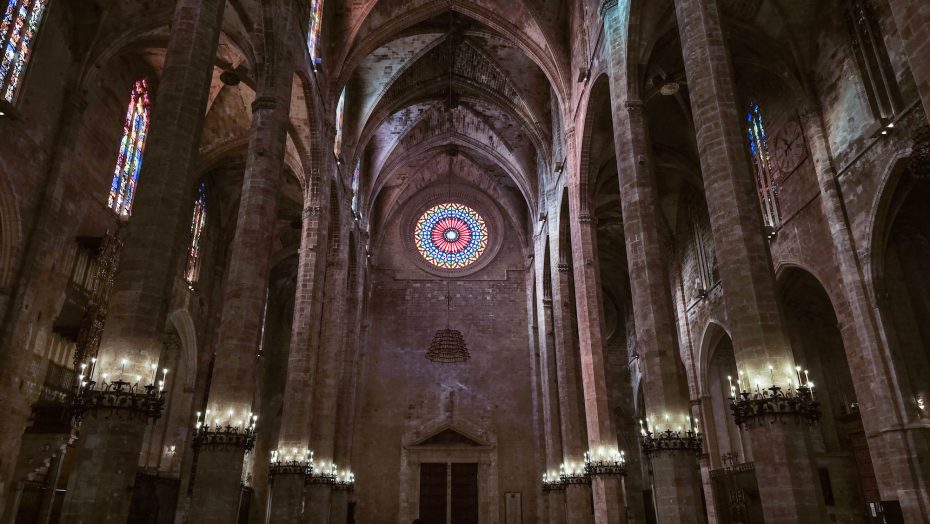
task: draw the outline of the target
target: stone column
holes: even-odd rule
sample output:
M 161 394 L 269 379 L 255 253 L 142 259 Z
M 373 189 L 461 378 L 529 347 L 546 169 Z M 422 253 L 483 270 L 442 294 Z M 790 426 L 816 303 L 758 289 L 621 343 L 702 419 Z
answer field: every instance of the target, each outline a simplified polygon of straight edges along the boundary
M 330 250 L 326 268 L 320 357 L 318 362 L 314 381 L 312 431 L 311 448 L 314 452 L 314 466 L 318 468 L 327 467 L 335 461 L 335 444 L 339 385 L 341 376 L 343 352 L 345 348 L 347 302 L 346 298 L 348 241 L 343 220 L 339 219 L 341 209 L 334 209 L 330 231 L 335 232 L 329 240 Z M 327 524 L 330 516 L 332 488 L 329 484 L 311 483 L 307 488 L 307 499 L 304 522 L 315 524 Z M 332 203 L 338 206 L 339 199 L 331 199 Z
M 85 95 L 77 90 L 70 93 L 65 100 L 60 117 L 44 191 L 24 255 L 17 271 L 18 280 L 12 299 L 4 311 L 2 341 L 0 348 L 0 403 L 5 409 L 4 423 L 0 427 L 0 516 L 4 516 L 7 490 L 15 484 L 14 472 L 24 432 L 31 414 L 31 398 L 23 392 L 22 383 L 28 375 L 27 371 L 32 348 L 28 342 L 40 312 L 47 318 L 54 318 L 56 308 L 67 284 L 67 270 L 55 269 L 61 255 L 71 244 L 80 221 L 71 219 L 77 215 L 74 181 L 70 168 L 87 103 Z M 13 515 L 5 515 L 4 521 L 11 519 Z
M 252 107 L 253 115 L 245 174 L 243 180 L 235 234 L 231 245 L 215 350 L 217 355 L 207 403 L 209 414 L 204 417 L 209 423 L 208 431 L 195 437 L 193 444 L 197 448 L 198 456 L 191 501 L 190 520 L 194 522 L 225 524 L 234 521 L 238 511 L 243 460 L 247 447 L 245 438 L 225 443 L 210 442 L 210 435 L 219 427 L 233 427 L 242 432 L 249 426 L 256 383 L 257 352 L 261 335 L 278 201 L 283 171 L 294 62 L 288 45 L 279 42 L 280 49 L 267 51 L 274 68 L 266 68 L 266 76 Z M 293 2 L 275 2 L 275 32 L 284 43 L 291 34 L 296 18 Z
M 571 284 L 571 266 L 567 260 L 560 260 L 556 272 L 551 275 L 553 282 L 552 288 L 554 311 L 556 370 L 559 400 L 560 424 L 563 462 L 581 462 L 586 451 L 583 419 L 584 409 L 581 394 L 579 357 L 575 340 L 575 330 L 573 319 Z M 590 490 L 587 485 L 567 485 L 564 492 L 566 520 L 573 523 L 585 524 L 591 522 Z M 559 246 L 553 245 L 552 257 L 558 260 L 556 253 L 563 251 Z M 559 239 L 559 242 L 569 242 L 568 237 Z
M 322 184 L 319 168 L 315 166 L 308 171 L 305 184 L 301 239 L 292 328 L 282 411 L 278 452 L 284 461 L 294 457 L 294 449 L 300 457 L 310 446 L 311 420 L 313 401 L 313 381 L 319 347 L 320 313 L 322 306 L 322 287 L 327 250 L 319 247 L 327 245 L 328 208 L 322 206 L 328 202 L 329 184 Z M 273 482 L 270 513 L 272 522 L 299 523 L 303 509 L 304 474 L 298 467 L 276 467 L 272 465 Z M 323 163 L 314 157 L 311 162 Z
M 754 175 L 748 161 L 726 45 L 716 0 L 675 0 L 676 9 L 707 200 L 710 204 L 710 223 L 716 243 L 720 274 L 738 367 L 751 384 L 769 384 L 774 381 L 785 387 L 795 366 L 789 342 L 785 333 L 776 296 L 771 258 L 763 231 L 759 203 L 754 191 Z M 760 491 L 767 522 L 820 523 L 826 519 L 819 483 L 816 478 L 807 427 L 791 423 L 757 425 L 750 433 Z
M 346 343 L 343 354 L 336 423 L 336 436 L 334 452 L 335 461 L 344 473 L 351 472 L 358 389 L 359 357 L 364 337 L 365 326 L 362 319 L 366 297 L 367 265 L 367 254 L 364 249 L 367 244 L 367 234 L 356 228 L 356 235 L 350 237 L 355 245 L 350 247 L 350 253 L 347 285 L 348 301 L 348 325 L 345 337 Z M 333 493 L 331 517 L 331 524 L 345 524 L 351 492 L 343 488 Z
M 883 500 L 899 500 L 906 520 L 917 522 L 930 506 L 930 489 L 920 487 L 930 485 L 930 473 L 895 466 L 898 456 L 916 457 L 917 462 L 930 463 L 928 446 L 914 445 L 922 440 L 914 434 L 915 429 L 904 429 L 909 421 L 901 419 L 902 406 L 910 401 L 901 397 L 901 392 L 894 380 L 893 358 L 887 345 L 882 343 L 876 307 L 868 290 L 844 206 L 820 110 L 813 105 L 802 112 L 801 121 L 816 173 L 820 192 L 821 208 L 828 225 L 842 288 L 845 292 L 845 304 L 834 304 L 839 317 L 846 316 L 850 321 L 840 323 L 849 361 L 863 425 L 869 441 L 869 450 Z
M 569 185 L 571 241 L 581 361 L 581 370 L 587 433 L 587 450 L 596 450 L 600 448 L 618 449 L 618 441 L 614 418 L 610 408 L 605 356 L 605 333 L 596 236 L 593 217 L 590 213 L 587 190 L 582 178 L 587 175 L 579 154 L 574 129 L 566 130 L 566 141 L 573 170 Z M 594 519 L 597 524 L 620 523 L 625 519 L 625 503 L 623 497 L 622 476 L 597 474 L 592 476 L 591 487 L 593 493 Z
M 622 210 L 636 338 L 641 348 L 641 366 L 647 418 L 650 430 L 655 433 L 680 427 L 687 429 L 691 426 L 687 380 L 679 363 L 680 359 L 668 271 L 665 260 L 659 226 L 662 221 L 651 157 L 651 150 L 643 104 L 636 96 L 637 78 L 629 78 L 627 42 L 622 39 L 626 33 L 628 10 L 614 6 L 603 11 L 607 48 L 609 52 L 610 84 L 615 146 L 617 154 Z M 678 522 L 703 520 L 700 477 L 696 456 L 686 452 L 658 452 L 651 457 L 654 480 L 654 492 L 658 519 L 663 522 Z
M 924 0 L 888 0 L 906 56 L 920 95 L 926 117 L 930 119 L 930 33 L 927 29 L 930 25 L 930 4 Z
M 552 290 L 552 279 L 549 253 L 542 252 L 535 259 L 537 263 L 535 274 L 536 295 L 543 298 L 536 304 L 538 319 L 538 335 L 540 358 L 539 374 L 540 378 L 547 474 L 556 475 L 563 456 L 561 436 L 559 402 L 559 386 L 555 350 L 555 333 Z M 548 523 L 553 524 L 562 524 L 566 523 L 564 493 L 561 489 L 544 492 L 548 514 Z
M 225 2 L 220 0 L 180 0 L 175 9 L 162 80 L 157 93 L 142 170 L 121 262 L 109 308 L 109 315 L 98 355 L 97 380 L 106 372 L 112 379 L 122 372 L 121 360 L 126 358 L 125 375 L 128 381 L 136 375 L 148 377 L 161 354 L 161 339 L 183 239 L 188 235 L 191 189 Z M 118 420 L 103 415 L 85 418 L 76 452 L 77 464 L 71 476 L 62 514 L 62 522 L 125 523 L 129 509 L 128 489 L 133 485 L 145 427 L 144 418 Z

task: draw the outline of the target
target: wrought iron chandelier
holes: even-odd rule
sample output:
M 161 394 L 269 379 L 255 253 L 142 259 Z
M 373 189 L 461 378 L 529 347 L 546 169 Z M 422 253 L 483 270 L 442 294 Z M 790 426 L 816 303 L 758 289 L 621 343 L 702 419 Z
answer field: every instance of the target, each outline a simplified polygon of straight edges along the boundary
M 446 282 L 447 316 L 446 327 L 437 331 L 434 336 L 426 354 L 426 358 L 433 362 L 444 363 L 455 363 L 466 362 L 470 357 L 464 338 L 461 332 L 450 328 L 449 323 L 451 304 L 451 294 L 449 290 L 449 281 Z

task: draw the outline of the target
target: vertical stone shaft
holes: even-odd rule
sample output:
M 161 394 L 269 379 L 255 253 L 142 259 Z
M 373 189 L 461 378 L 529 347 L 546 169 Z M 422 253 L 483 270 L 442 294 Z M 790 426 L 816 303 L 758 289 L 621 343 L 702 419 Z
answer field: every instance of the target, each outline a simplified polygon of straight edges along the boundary
M 224 285 L 214 367 L 208 402 L 211 423 L 244 427 L 248 425 L 256 382 L 256 361 L 267 289 L 274 228 L 277 216 L 278 193 L 282 178 L 293 74 L 295 65 L 287 39 L 294 33 L 295 7 L 291 2 L 272 2 L 268 8 L 274 10 L 274 32 L 281 41 L 266 51 L 266 73 L 254 103 L 247 160 L 240 198 L 236 228 L 229 255 L 230 262 Z M 206 523 L 232 523 L 237 515 L 244 449 L 236 446 L 219 447 L 207 445 L 200 448 L 191 501 L 191 520 Z
M 278 447 L 283 452 L 295 448 L 302 452 L 310 446 L 310 438 L 313 397 L 313 381 L 319 347 L 320 312 L 322 307 L 322 287 L 327 250 L 320 247 L 327 245 L 327 224 L 328 210 L 323 207 L 330 199 L 322 192 L 328 192 L 329 184 L 322 184 L 318 170 L 309 171 L 305 187 L 301 237 L 293 319 Z M 273 487 L 274 494 L 271 500 L 271 518 L 273 522 L 298 522 L 302 511 L 304 477 L 298 474 L 287 474 L 274 480 Z
M 107 323 L 100 349 L 97 374 L 118 372 L 117 363 L 120 358 L 128 358 L 127 373 L 148 376 L 150 364 L 159 362 L 161 340 L 182 239 L 186 234 L 193 173 L 196 161 L 225 1 L 219 0 L 180 0 L 175 9 L 172 32 L 167 49 L 163 78 L 156 95 L 148 141 L 121 264 L 110 303 Z M 143 419 L 111 420 L 101 413 L 100 418 L 90 417 L 85 420 L 76 452 L 77 464 L 71 476 L 62 514 L 62 522 L 124 523 L 127 519 L 130 498 L 126 490 L 133 485 L 145 427 Z
M 0 403 L 6 408 L 4 424 L 0 425 L 0 518 L 5 515 L 6 489 L 14 484 L 13 475 L 22 440 L 22 435 L 31 413 L 30 397 L 22 392 L 21 385 L 31 360 L 28 355 L 32 349 L 28 343 L 38 312 L 45 312 L 46 317 L 54 317 L 51 312 L 68 282 L 66 271 L 53 271 L 60 258 L 49 254 L 66 252 L 80 222 L 70 219 L 78 215 L 72 198 L 74 178 L 69 168 L 87 104 L 82 92 L 73 92 L 64 102 L 44 192 L 34 221 L 35 225 L 28 239 L 28 246 L 16 273 L 18 280 L 13 298 L 4 311 L 2 342 L 0 352 Z M 61 291 L 52 294 L 49 289 Z M 6 515 L 6 521 L 13 516 Z
M 611 98 L 615 105 L 624 104 L 626 111 L 615 107 L 613 120 L 623 218 L 636 336 L 642 348 L 641 363 L 645 379 L 643 385 L 651 431 L 690 427 L 689 394 L 678 351 L 668 272 L 662 250 L 659 228 L 661 221 L 654 175 L 651 163 L 651 153 L 642 102 L 629 98 L 629 81 L 622 61 L 616 64 L 612 59 Z M 697 462 L 694 456 L 686 453 L 653 455 L 654 489 L 658 519 L 665 521 L 682 521 L 702 518 L 701 486 Z M 605 18 L 609 41 L 617 37 L 613 14 L 620 10 L 614 9 Z M 611 49 L 617 49 L 619 43 L 612 42 Z
M 753 174 L 747 158 L 729 61 L 716 0 L 676 0 L 675 2 L 707 201 L 711 203 L 710 221 L 717 248 L 720 273 L 737 361 L 751 384 L 787 383 L 795 365 L 779 312 L 770 255 L 763 233 L 760 210 L 753 188 Z M 807 435 L 807 428 L 781 423 L 751 431 L 756 469 L 767 522 L 822 522 L 825 517 Z M 792 482 L 769 482 L 764 479 L 788 479 Z M 771 377 L 768 365 L 775 367 Z
M 329 241 L 331 248 L 326 268 L 321 345 L 321 349 L 314 382 L 312 433 L 311 447 L 315 453 L 314 460 L 315 466 L 330 465 L 335 459 L 335 435 L 339 385 L 341 376 L 343 351 L 345 347 L 346 326 L 347 244 L 344 221 L 336 218 L 342 214 L 340 209 L 334 209 L 332 215 L 337 224 L 331 224 L 331 231 L 337 231 Z M 324 524 L 328 522 L 330 511 L 331 491 L 329 486 L 316 484 L 310 486 L 308 491 L 310 502 L 306 510 L 309 514 L 304 521 L 315 524 Z M 338 199 L 331 200 L 337 206 Z
M 897 26 L 899 35 L 920 95 L 926 117 L 930 120 L 930 33 L 927 29 L 930 25 L 930 4 L 924 0 L 889 0 L 888 2 Z
M 546 451 L 546 466 L 549 472 L 557 472 L 563 456 L 562 444 L 559 423 L 560 418 L 559 407 L 559 385 L 556 368 L 554 320 L 551 275 L 549 268 L 548 253 L 544 253 L 536 258 L 543 263 L 537 264 L 536 279 L 537 296 L 543 297 L 540 301 L 536 301 L 538 320 L 538 336 L 540 352 L 540 371 L 543 411 L 543 427 Z
M 367 244 L 363 239 L 356 239 L 356 245 L 349 251 L 354 257 L 349 260 L 350 268 L 347 283 L 348 307 L 347 318 L 348 322 L 339 391 L 337 414 L 336 438 L 334 450 L 334 460 L 345 468 L 351 468 L 352 443 L 355 424 L 358 364 L 363 330 L 362 319 L 364 305 L 366 274 L 365 268 L 367 260 L 366 252 L 358 248 Z
M 559 402 L 559 384 L 557 376 L 556 349 L 552 289 L 552 275 L 548 242 L 544 242 L 535 259 L 536 267 L 534 272 L 535 296 L 542 299 L 534 301 L 537 309 L 537 335 L 539 350 L 539 367 L 541 399 L 543 416 L 543 429 L 546 455 L 545 462 L 547 473 L 558 474 L 558 469 L 563 457 L 563 449 L 561 436 Z M 543 494 L 548 524 L 562 524 L 566 523 L 564 491 L 550 491 Z
M 659 226 L 662 222 L 643 105 L 636 97 L 636 78 L 630 78 L 627 68 L 626 42 L 622 40 L 626 24 L 620 19 L 625 10 L 615 7 L 604 11 L 606 41 L 609 52 L 610 85 L 613 114 L 614 140 L 617 153 L 623 221 L 636 337 L 642 349 L 641 362 L 644 378 L 643 384 L 647 415 L 651 420 L 650 429 L 655 432 L 690 426 L 689 395 L 686 378 L 681 367 L 668 271 L 663 254 Z M 653 457 L 654 487 L 657 512 L 660 521 L 681 522 L 702 517 L 701 486 L 697 462 L 694 456 L 684 453 L 657 455 Z
M 193 181 L 224 7 L 222 0 L 181 0 L 176 7 L 167 52 L 163 78 L 158 87 L 152 109 L 151 126 L 121 262 L 110 303 L 107 324 L 101 343 L 98 372 L 119 373 L 119 359 L 128 359 L 126 374 L 148 375 L 150 364 L 158 362 L 170 294 L 177 272 L 177 262 L 183 244 L 180 240 L 188 235 Z
M 576 348 L 571 304 L 572 300 L 570 266 L 567 261 L 560 261 L 555 272 L 551 276 L 553 280 L 552 289 L 554 309 L 556 373 L 558 386 L 561 439 L 562 443 L 563 461 L 580 462 L 586 449 L 583 419 L 584 414 L 581 391 L 579 357 Z M 590 499 L 590 492 L 586 485 L 569 485 L 564 492 L 565 510 L 568 519 L 579 524 L 591 522 Z M 563 248 L 554 245 L 553 249 L 556 253 Z M 562 238 L 559 242 L 568 242 L 568 238 Z
M 346 333 L 338 400 L 334 454 L 334 459 L 343 471 L 351 468 L 352 448 L 356 417 L 359 357 L 363 330 L 361 318 L 364 306 L 367 254 L 358 247 L 368 245 L 363 235 L 359 240 L 353 235 L 355 246 L 349 252 L 355 256 L 349 260 L 350 268 L 348 272 L 347 293 L 349 297 L 347 314 L 348 326 Z M 349 494 L 346 490 L 333 491 L 331 502 L 330 524 L 346 524 L 348 515 Z
M 595 228 L 588 204 L 587 184 L 583 183 L 583 177 L 588 176 L 586 162 L 579 154 L 574 128 L 565 133 L 574 174 L 569 185 L 570 221 L 575 291 L 581 360 L 581 370 L 588 444 L 588 449 L 596 450 L 600 447 L 618 448 L 618 441 L 614 418 L 610 408 L 606 369 L 605 331 Z M 625 506 L 620 476 L 596 475 L 592 479 L 594 518 L 596 523 L 618 523 L 625 519 Z
M 895 456 L 917 456 L 916 462 L 930 462 L 928 446 L 913 445 L 921 440 L 909 435 L 910 430 L 898 430 L 906 421 L 901 418 L 902 407 L 906 402 L 892 378 L 895 374 L 888 364 L 894 362 L 886 344 L 882 344 L 876 311 L 870 296 L 856 252 L 851 228 L 846 216 L 820 111 L 812 108 L 802 113 L 802 124 L 815 168 L 820 191 L 821 207 L 829 228 L 841 283 L 845 292 L 846 304 L 837 304 L 837 310 L 844 305 L 852 322 L 841 322 L 846 349 L 861 348 L 849 360 L 852 374 L 858 379 L 854 383 L 863 425 L 869 440 L 869 448 L 883 500 L 899 499 L 907 521 L 919 522 L 923 515 L 930 513 L 930 489 L 920 487 L 930 485 L 930 472 L 922 472 L 917 468 L 895 467 Z

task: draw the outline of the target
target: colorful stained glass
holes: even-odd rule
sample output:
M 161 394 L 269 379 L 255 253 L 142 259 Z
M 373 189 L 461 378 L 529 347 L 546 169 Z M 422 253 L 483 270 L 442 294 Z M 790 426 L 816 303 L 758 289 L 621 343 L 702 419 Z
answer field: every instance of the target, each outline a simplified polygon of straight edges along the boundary
M 201 254 L 201 248 L 202 238 L 206 222 L 206 205 L 205 184 L 202 182 L 198 188 L 197 197 L 194 204 L 193 216 L 191 223 L 191 240 L 188 254 L 187 267 L 185 273 L 185 278 L 189 283 L 193 283 L 197 281 L 199 277 Z
M 336 107 L 336 133 L 334 147 L 334 152 L 337 157 L 340 157 L 342 153 L 343 141 L 343 134 L 345 110 L 346 89 L 345 87 L 342 91 Z
M 352 194 L 352 211 L 357 217 L 359 214 L 359 197 L 360 175 L 361 162 L 359 159 L 356 163 L 351 182 Z
M 747 114 L 747 127 L 748 141 L 755 171 L 757 191 L 760 199 L 765 225 L 775 228 L 780 224 L 780 211 L 778 199 L 778 189 L 773 176 L 774 171 L 772 167 L 767 142 L 767 137 L 762 116 L 757 102 L 751 100 Z
M 137 186 L 149 124 L 150 110 L 150 97 L 147 80 L 138 80 L 133 88 L 124 126 L 124 130 L 110 191 L 108 205 L 112 210 L 122 217 L 128 217 L 131 213 L 131 209 Z
M 428 209 L 416 222 L 414 236 L 416 248 L 426 261 L 440 269 L 462 269 L 477 261 L 487 248 L 489 236 L 487 226 L 483 218 L 473 208 L 457 203 L 444 203 Z
M 322 24 L 322 14 L 323 0 L 312 0 L 311 5 L 311 9 L 309 25 L 307 35 L 307 46 L 310 58 L 313 65 L 321 63 L 322 59 L 320 55 L 320 39 Z
M 7 5 L 0 23 L 0 50 L 3 54 L 0 58 L 0 95 L 6 101 L 12 103 L 24 75 L 29 62 L 30 53 L 44 13 L 48 0 L 7 0 Z

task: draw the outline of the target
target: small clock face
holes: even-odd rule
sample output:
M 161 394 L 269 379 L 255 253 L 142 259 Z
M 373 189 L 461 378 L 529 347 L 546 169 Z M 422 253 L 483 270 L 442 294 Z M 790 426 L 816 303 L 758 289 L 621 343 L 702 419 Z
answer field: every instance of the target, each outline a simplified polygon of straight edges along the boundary
M 775 140 L 774 155 L 775 164 L 779 170 L 781 176 L 786 176 L 795 170 L 807 156 L 807 150 L 800 124 L 795 120 L 791 120 L 783 126 L 781 131 Z

